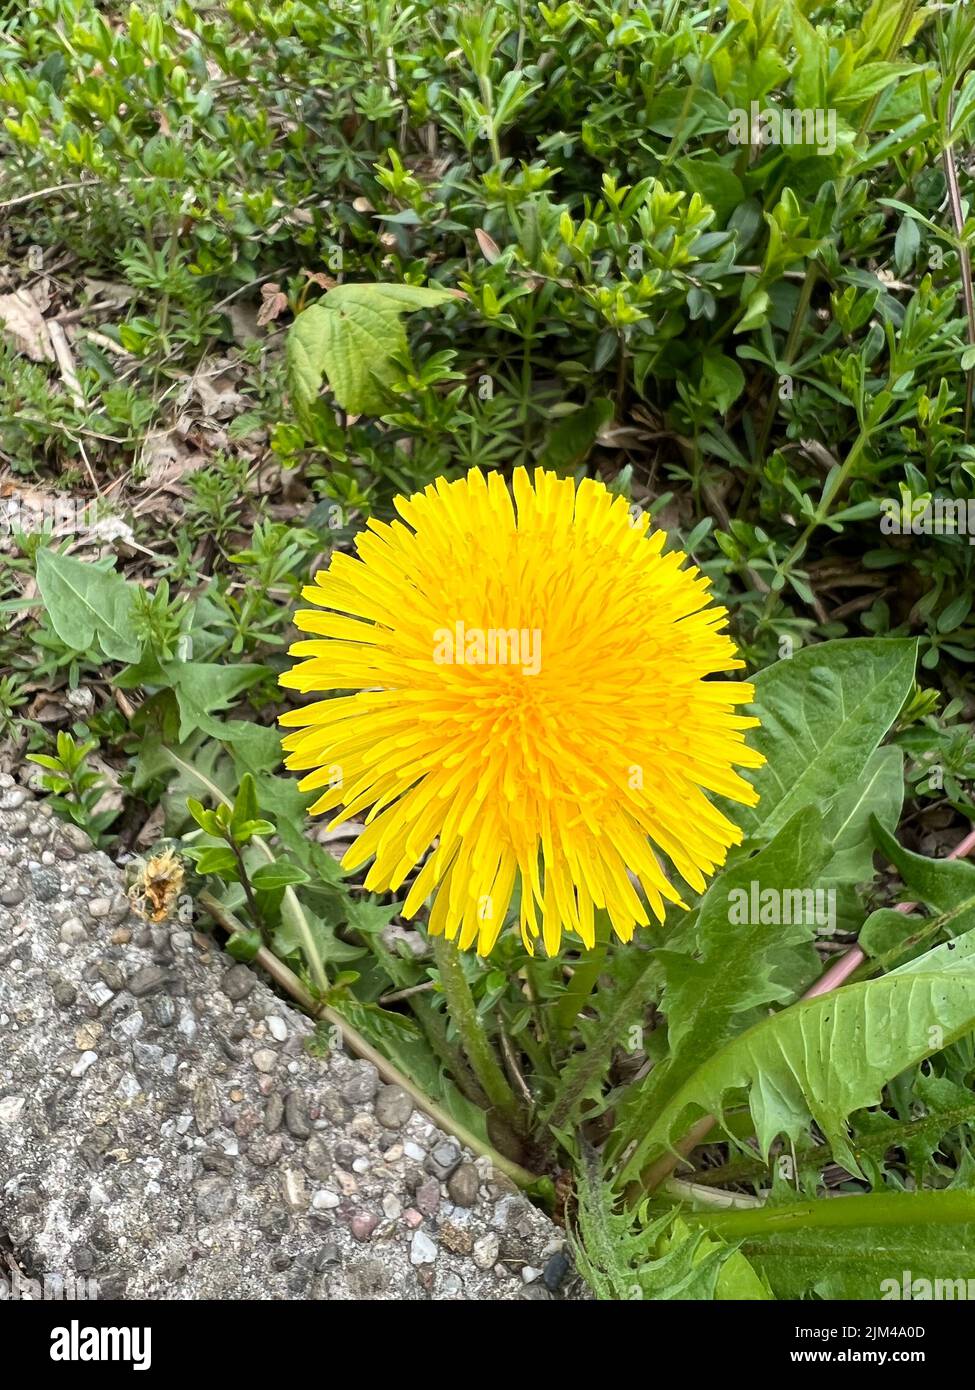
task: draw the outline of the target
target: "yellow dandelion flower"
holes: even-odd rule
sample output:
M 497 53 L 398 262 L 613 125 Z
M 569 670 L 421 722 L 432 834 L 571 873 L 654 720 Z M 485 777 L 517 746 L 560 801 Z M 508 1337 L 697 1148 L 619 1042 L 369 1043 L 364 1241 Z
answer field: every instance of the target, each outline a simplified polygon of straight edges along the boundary
M 323 792 L 310 808 L 313 815 L 342 808 L 333 825 L 365 812 L 365 827 L 342 861 L 351 871 L 371 860 L 366 889 L 396 892 L 419 867 L 403 910 L 409 918 L 434 894 L 428 929 L 488 955 L 502 926 L 518 883 L 521 931 L 530 951 L 540 933 L 549 954 L 558 950 L 563 929 L 594 945 L 594 909 L 605 909 L 621 940 L 649 921 L 646 906 L 662 921 L 667 901 L 684 905 L 657 856 L 663 854 L 697 892 L 742 833 L 705 795 L 706 790 L 751 806 L 757 794 L 733 766 L 757 767 L 763 758 L 745 743 L 745 731 L 759 722 L 734 711 L 754 695 L 750 684 L 705 678 L 743 665 L 723 629 L 728 613 L 708 601 L 708 581 L 677 552 L 662 554 L 665 537 L 602 484 L 517 469 L 511 495 L 500 474 L 478 471 L 394 502 L 400 518 L 390 524 L 372 519 L 355 541 L 357 556 L 337 552 L 302 595 L 318 608 L 298 611 L 295 624 L 312 637 L 290 648 L 303 661 L 280 678 L 283 685 L 304 692 L 345 692 L 285 713 L 287 767 L 308 772 L 299 786 Z

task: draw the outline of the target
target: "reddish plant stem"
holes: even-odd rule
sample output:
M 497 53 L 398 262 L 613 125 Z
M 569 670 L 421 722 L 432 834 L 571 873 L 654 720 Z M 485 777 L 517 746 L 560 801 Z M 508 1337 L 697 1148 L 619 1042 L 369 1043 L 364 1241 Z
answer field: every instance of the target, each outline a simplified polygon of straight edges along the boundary
M 866 958 L 865 953 L 859 945 L 855 945 L 828 968 L 824 973 L 806 992 L 801 998 L 810 999 L 827 993 L 844 983 Z M 975 849 L 975 830 L 971 830 L 948 855 L 947 859 L 956 859 L 965 857 Z M 911 912 L 919 905 L 914 902 L 898 903 L 894 910 L 906 914 Z

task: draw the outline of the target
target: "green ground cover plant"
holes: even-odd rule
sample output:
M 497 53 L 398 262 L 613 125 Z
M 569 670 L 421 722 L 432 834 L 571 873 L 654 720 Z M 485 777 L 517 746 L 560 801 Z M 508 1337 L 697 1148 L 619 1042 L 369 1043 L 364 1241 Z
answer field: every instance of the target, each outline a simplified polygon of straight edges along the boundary
M 969 1278 L 974 1237 L 975 866 L 946 857 L 973 828 L 972 731 L 975 312 L 971 276 L 975 8 L 877 0 L 542 4 L 373 0 L 104 4 L 89 0 L 0 5 L 0 750 L 38 763 L 37 786 L 134 874 L 154 860 L 238 959 L 255 960 L 318 1019 L 323 1050 L 343 1037 L 569 1224 L 589 1284 L 601 1298 L 880 1298 L 875 1253 L 920 1278 Z M 401 923 L 402 894 L 372 894 L 337 862 L 351 838 L 307 820 L 309 797 L 280 766 L 281 676 L 300 588 L 364 527 L 434 480 L 538 465 L 569 478 L 597 477 L 660 525 L 711 581 L 755 685 L 758 806 L 733 813 L 746 838 L 703 892 L 623 947 L 603 923 L 593 951 L 569 939 L 552 959 L 507 931 L 486 961 Z M 818 142 L 763 141 L 753 110 L 830 114 Z M 781 904 L 794 891 L 823 895 L 832 912 L 786 920 L 751 897 L 755 882 Z M 847 960 L 838 989 L 818 992 L 826 967 Z

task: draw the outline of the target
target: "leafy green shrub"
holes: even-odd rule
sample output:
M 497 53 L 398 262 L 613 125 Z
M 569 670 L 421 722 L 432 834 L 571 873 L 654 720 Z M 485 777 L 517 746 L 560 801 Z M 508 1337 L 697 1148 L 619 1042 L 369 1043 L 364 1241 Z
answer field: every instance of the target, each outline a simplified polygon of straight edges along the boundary
M 131 522 L 112 560 L 100 535 L 5 534 L 0 612 L 16 621 L 0 638 L 0 733 L 46 761 L 61 812 L 104 835 L 85 758 L 97 748 L 121 775 L 128 824 L 161 804 L 164 830 L 194 867 L 193 889 L 238 956 L 269 961 L 320 1022 L 323 1049 L 342 1031 L 365 1054 L 385 1059 L 440 1120 L 485 1149 L 545 1201 L 560 1166 L 579 1173 L 582 1264 L 602 1296 L 878 1296 L 866 1247 L 923 1276 L 937 1230 L 940 1277 L 970 1273 L 972 1074 L 972 867 L 912 854 L 915 822 L 958 840 L 972 818 L 972 552 L 962 513 L 934 536 L 892 517 L 974 500 L 971 429 L 975 328 L 970 269 L 975 11 L 884 0 L 783 6 L 776 0 L 642 4 L 397 4 L 392 0 L 99 4 L 92 0 L 0 6 L 0 243 L 17 285 L 53 282 L 73 308 L 77 391 L 46 352 L 31 360 L 0 331 L 0 459 L 17 485 L 107 494 Z M 713 581 L 757 681 L 769 766 L 745 847 L 697 902 L 633 946 L 535 960 L 507 933 L 488 964 L 464 959 L 458 981 L 511 1102 L 489 1105 L 458 1021 L 444 1013 L 445 956 L 430 957 L 394 925 L 398 904 L 366 896 L 304 823 L 306 800 L 279 771 L 277 686 L 288 615 L 305 576 L 392 501 L 441 475 L 535 463 L 569 474 L 599 474 L 660 520 Z M 217 361 L 240 396 L 174 494 L 180 525 L 160 525 L 136 490 L 159 440 L 180 433 L 185 393 Z M 835 893 L 835 940 L 814 923 L 731 920 L 729 897 L 752 884 Z M 94 710 L 53 742 L 24 690 L 45 679 L 56 691 L 98 690 Z M 831 115 L 819 145 L 759 140 L 753 109 Z M 840 993 L 799 1003 L 831 948 L 857 939 L 863 959 Z M 889 864 L 921 909 L 891 910 Z M 690 1180 L 673 1174 L 673 1146 L 696 1154 Z M 343 315 L 371 319 L 364 337 Z
M 44 0 L 8 26 L 0 51 L 10 211 L 37 242 L 65 245 L 136 292 L 117 338 L 152 371 L 228 337 L 227 297 L 273 274 L 293 310 L 318 291 L 304 275 L 448 285 L 468 293 L 442 320 L 413 326 L 413 362 L 369 402 L 373 416 L 343 430 L 326 405 L 300 426 L 278 421 L 273 445 L 286 464 L 321 457 L 324 489 L 341 501 L 363 493 L 385 507 L 390 491 L 477 463 L 621 466 L 636 485 L 690 482 L 695 503 L 716 528 L 696 537 L 696 552 L 740 610 L 740 628 L 758 662 L 776 653 L 778 638 L 904 626 L 880 606 L 831 620 L 810 542 L 848 564 L 866 552 L 867 575 L 917 565 L 924 581 L 924 610 L 909 617 L 932 635 L 931 666 L 943 650 L 939 622 L 971 584 L 969 548 L 948 538 L 932 549 L 878 542 L 880 496 L 971 495 L 970 396 L 975 320 L 957 293 L 968 252 L 955 164 L 972 130 L 975 24 L 964 6 L 932 15 L 913 4 L 829 4 L 811 20 L 770 0 L 733 4 L 719 23 L 694 3 L 658 11 L 610 4 L 415 6 L 232 2 L 221 11 L 165 3 L 104 15 L 88 0 Z M 755 102 L 780 110 L 827 109 L 835 116 L 834 146 L 734 144 L 736 124 Z M 112 434 L 121 422 L 103 350 L 84 348 L 90 427 Z M 35 439 L 29 413 L 4 428 L 17 456 Z M 953 659 L 970 659 L 968 618 L 950 632 Z

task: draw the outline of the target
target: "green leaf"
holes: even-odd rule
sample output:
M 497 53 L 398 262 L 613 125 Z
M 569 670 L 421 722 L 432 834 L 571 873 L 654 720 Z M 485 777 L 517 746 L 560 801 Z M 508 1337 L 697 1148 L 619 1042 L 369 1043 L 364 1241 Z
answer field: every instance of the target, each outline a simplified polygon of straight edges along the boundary
M 251 881 L 254 887 L 263 891 L 272 891 L 290 886 L 308 883 L 310 879 L 308 874 L 298 866 L 280 860 L 257 869 L 251 876 Z
M 771 1294 L 735 1246 L 689 1228 L 681 1215 L 674 1208 L 650 1220 L 615 1210 L 612 1189 L 591 1161 L 580 1169 L 578 1188 L 577 1238 L 572 1240 L 576 1266 L 599 1301 L 715 1300 L 722 1299 L 768 1300 Z
M 763 290 L 755 290 L 748 300 L 744 314 L 733 330 L 736 334 L 756 329 L 765 323 L 770 305 L 770 299 L 768 293 Z
M 872 754 L 858 779 L 842 789 L 830 802 L 824 816 L 824 832 L 836 848 L 822 883 L 831 885 L 864 883 L 874 877 L 873 855 L 874 841 L 871 820 L 875 816 L 882 825 L 891 829 L 896 828 L 902 809 L 904 792 L 903 755 L 897 747 L 883 746 Z
M 255 928 L 232 933 L 226 940 L 225 949 L 235 960 L 247 963 L 254 959 L 262 944 L 261 932 Z
M 894 722 L 912 688 L 916 651 L 915 641 L 907 639 L 846 639 L 807 647 L 755 676 L 755 706 L 763 723 L 750 740 L 768 759 L 763 767 L 745 774 L 761 794 L 756 808 L 725 805 L 727 812 L 752 840 L 769 840 L 802 805 L 823 805 L 844 786 L 860 778 L 878 744 Z
M 902 78 L 920 70 L 916 65 L 894 62 L 875 61 L 863 63 L 856 66 L 835 99 L 840 108 L 858 105 L 881 92 L 898 78 Z
M 205 807 L 195 798 L 189 797 L 186 802 L 187 808 L 196 823 L 209 835 L 217 837 L 222 836 L 222 827 L 215 812 Z
M 907 851 L 878 820 L 873 820 L 872 827 L 877 846 L 898 871 L 905 885 L 915 897 L 939 913 L 953 913 L 952 934 L 957 934 L 968 929 L 972 922 L 972 902 L 975 897 L 975 865 L 963 859 L 949 860 L 936 860 Z
M 722 1113 L 727 1093 L 746 1091 L 760 1152 L 767 1156 L 772 1141 L 781 1134 L 795 1142 L 813 1120 L 820 1127 L 837 1160 L 853 1174 L 860 1172 L 846 1133 L 846 1119 L 853 1111 L 879 1103 L 883 1087 L 894 1077 L 975 1028 L 975 976 L 974 972 L 893 975 L 859 984 L 793 1006 L 751 1028 L 705 1062 L 669 1102 L 637 1144 L 620 1180 L 636 1179 L 648 1159 L 666 1152 L 699 1116 Z
M 198 729 L 216 738 L 221 738 L 227 726 L 213 718 L 213 714 L 231 706 L 239 694 L 261 679 L 271 674 L 269 667 L 250 663 L 228 664 L 193 662 L 184 663 L 170 662 L 165 665 L 164 669 L 175 693 L 180 716 L 179 737 L 181 743 Z
M 541 466 L 557 470 L 571 470 L 586 459 L 594 444 L 599 431 L 613 417 L 613 404 L 607 399 L 599 398 L 561 418 L 552 428 L 538 461 Z
M 824 836 L 820 814 L 809 806 L 792 818 L 764 850 L 725 872 L 714 881 L 700 903 L 693 955 L 669 950 L 656 953 L 665 961 L 667 983 L 660 1009 L 667 1015 L 670 1048 L 685 1050 L 693 1060 L 709 1054 L 744 1027 L 733 1028 L 731 1021 L 736 1014 L 752 1014 L 770 1003 L 783 1002 L 793 995 L 787 977 L 797 967 L 795 948 L 813 940 L 816 934 L 814 900 L 800 895 L 815 882 L 830 857 L 830 847 Z M 753 911 L 764 893 L 772 893 L 783 907 L 780 915 L 798 918 L 794 921 L 761 921 L 762 911 Z
M 975 928 L 948 941 L 943 942 L 917 957 L 898 966 L 888 973 L 895 975 L 910 973 L 949 972 L 958 970 L 975 972 Z M 975 912 L 975 896 L 965 904 L 928 922 L 920 922 L 921 927 L 941 931 L 946 929 L 964 913 L 966 917 Z M 905 919 L 913 922 L 916 931 L 920 919 Z
M 201 849 L 193 849 L 186 851 L 195 859 L 198 873 L 203 876 L 214 875 L 232 881 L 238 881 L 238 865 L 235 855 L 229 847 L 218 846 Z
M 910 950 L 918 935 L 924 932 L 926 924 L 924 919 L 887 908 L 881 908 L 871 913 L 862 925 L 857 940 L 859 947 L 883 969 Z
M 377 934 L 384 930 L 400 911 L 403 905 L 402 901 L 389 904 L 380 903 L 370 898 L 349 899 L 346 910 L 346 919 L 349 926 L 367 935 Z
M 291 854 L 313 878 L 324 884 L 339 885 L 343 876 L 339 862 L 320 844 L 307 834 L 307 809 L 316 794 L 299 792 L 295 777 L 274 775 L 270 770 L 281 763 L 281 736 L 278 730 L 240 720 L 213 721 L 219 731 L 215 736 L 228 745 L 238 776 L 250 771 L 255 779 L 259 804 L 275 821 L 278 835 Z
M 702 391 L 714 402 L 721 413 L 725 414 L 745 388 L 745 377 L 743 371 L 735 360 L 718 351 L 710 350 L 704 354 L 702 361 Z
M 276 827 L 272 822 L 262 818 L 244 821 L 238 824 L 234 833 L 234 840 L 239 845 L 249 844 L 252 838 L 269 836 L 275 833 Z
M 669 1055 L 629 1092 L 620 1115 L 617 1144 L 620 1151 L 632 1137 L 645 1133 L 653 1118 L 706 1057 L 758 1021 L 769 1004 L 788 1002 L 816 972 L 817 960 L 809 945 L 816 935 L 814 884 L 831 854 L 818 811 L 810 807 L 798 813 L 762 852 L 738 864 L 715 879 L 702 900 L 688 950 L 657 950 L 656 955 L 665 968 L 666 986 L 659 1007 L 667 1015 Z M 764 893 L 773 893 L 782 910 L 774 916 L 791 920 L 762 920 L 761 900 Z
M 703 200 L 715 210 L 718 225 L 724 226 L 732 212 L 744 201 L 746 194 L 741 181 L 733 171 L 715 159 L 708 157 L 689 156 L 677 160 L 676 164 L 691 191 L 699 194 Z
M 27 754 L 27 760 L 52 771 L 58 772 L 62 772 L 62 760 L 48 755 L 38 754 Z
M 972 1279 L 975 1242 L 975 1192 L 953 1190 L 847 1196 L 736 1211 L 684 1214 L 688 1226 L 724 1241 L 739 1243 L 740 1252 L 768 1281 L 777 1299 L 805 1298 L 875 1300 L 905 1297 L 905 1270 L 912 1289 L 906 1296 L 918 1299 L 968 1297 L 951 1281 Z
M 962 625 L 972 609 L 972 596 L 963 593 L 947 604 L 939 616 L 937 622 L 937 629 L 939 633 L 948 634 L 956 631 Z
M 230 827 L 235 833 L 243 823 L 259 819 L 259 809 L 254 776 L 247 772 L 241 779 L 237 794 L 234 803 Z
M 719 133 L 726 138 L 729 126 L 728 106 L 714 93 L 702 87 L 693 92 L 693 100 L 688 110 L 688 93 L 675 86 L 656 88 L 646 114 L 646 124 L 649 129 L 668 138 L 678 135 L 686 136 L 691 131 L 697 134 Z
M 322 960 L 327 967 L 340 962 L 359 959 L 364 953 L 363 948 L 346 943 L 336 933 L 341 917 L 337 912 L 327 919 L 311 911 L 303 893 L 301 901 L 301 911 Z M 283 957 L 295 956 L 302 957 L 304 952 L 302 935 L 292 915 L 285 919 L 275 933 L 274 940 L 276 952 Z
M 44 548 L 37 551 L 36 574 L 40 594 L 55 631 L 67 647 L 80 652 L 88 651 L 96 642 L 106 658 L 113 661 L 135 662 L 140 654 L 140 647 L 132 632 L 134 589 L 116 572 Z
M 177 834 L 185 825 L 188 799 L 204 790 L 210 795 L 231 794 L 237 784 L 220 744 L 197 733 L 186 743 L 174 749 L 166 745 L 155 731 L 149 729 L 144 736 L 137 752 L 132 779 L 133 790 L 141 791 L 155 782 L 167 783 L 162 802 L 166 810 L 165 834 Z M 177 717 L 174 709 L 174 723 Z
M 407 338 L 401 315 L 422 308 L 439 306 L 456 297 L 450 290 L 393 283 L 340 284 L 298 315 L 288 337 L 287 352 L 289 374 L 297 406 L 307 407 L 316 399 L 324 373 L 340 407 L 354 414 L 382 412 L 385 402 L 379 383 L 388 383 L 394 371 L 393 358 L 407 350 Z
M 875 872 L 873 862 L 874 848 L 871 818 L 875 814 L 888 828 L 895 828 L 900 818 L 904 793 L 903 756 L 899 749 L 885 745 L 874 752 L 858 781 L 848 784 L 828 803 L 824 816 L 824 830 L 834 846 L 834 856 L 824 871 L 817 886 L 835 894 L 834 932 L 858 933 L 863 925 L 866 911 L 856 885 L 871 885 Z
M 918 225 L 914 219 L 905 217 L 900 222 L 895 238 L 894 256 L 897 273 L 902 276 L 908 273 L 913 267 L 916 255 L 920 245 L 920 233 Z

